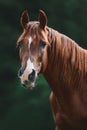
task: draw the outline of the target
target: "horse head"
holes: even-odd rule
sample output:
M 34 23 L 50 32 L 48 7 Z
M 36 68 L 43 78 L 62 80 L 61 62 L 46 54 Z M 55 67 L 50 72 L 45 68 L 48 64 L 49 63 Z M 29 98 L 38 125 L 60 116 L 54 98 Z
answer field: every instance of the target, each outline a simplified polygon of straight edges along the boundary
M 45 71 L 47 66 L 48 58 L 48 52 L 49 44 L 48 39 L 47 35 L 48 37 L 47 23 L 47 17 L 45 13 L 41 10 L 39 12 L 39 16 L 38 21 L 30 21 L 30 19 L 27 11 L 24 11 L 21 16 L 20 23 L 21 21 L 21 25 L 23 29 L 23 30 L 22 34 L 20 36 L 17 41 L 17 45 L 19 49 L 19 54 L 21 63 L 21 67 L 18 72 L 18 75 L 21 80 L 21 82 L 24 86 L 28 88 L 29 87 L 33 87 L 35 86 L 35 82 L 38 76 L 38 74 Z

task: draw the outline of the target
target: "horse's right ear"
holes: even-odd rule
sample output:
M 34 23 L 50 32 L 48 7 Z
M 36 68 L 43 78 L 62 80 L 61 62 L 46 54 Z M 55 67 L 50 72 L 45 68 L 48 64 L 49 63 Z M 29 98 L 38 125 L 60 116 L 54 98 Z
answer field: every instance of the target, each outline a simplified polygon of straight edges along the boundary
M 43 10 L 39 10 L 39 18 L 40 26 L 43 30 L 47 24 L 47 17 L 44 11 Z
M 26 10 L 22 13 L 20 21 L 21 23 L 22 28 L 25 29 L 28 22 L 29 22 L 29 18 L 28 11 Z

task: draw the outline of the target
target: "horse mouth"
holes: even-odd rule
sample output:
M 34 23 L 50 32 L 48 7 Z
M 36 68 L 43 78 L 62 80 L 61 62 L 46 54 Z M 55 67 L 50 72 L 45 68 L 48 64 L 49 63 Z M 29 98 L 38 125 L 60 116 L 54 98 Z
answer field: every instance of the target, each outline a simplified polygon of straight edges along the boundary
M 27 81 L 22 82 L 20 83 L 24 86 L 23 87 L 27 88 L 31 88 L 35 87 L 35 81 L 33 82 Z
M 30 88 L 30 89 L 35 87 L 35 83 L 30 83 L 32 84 L 22 85 L 26 88 Z

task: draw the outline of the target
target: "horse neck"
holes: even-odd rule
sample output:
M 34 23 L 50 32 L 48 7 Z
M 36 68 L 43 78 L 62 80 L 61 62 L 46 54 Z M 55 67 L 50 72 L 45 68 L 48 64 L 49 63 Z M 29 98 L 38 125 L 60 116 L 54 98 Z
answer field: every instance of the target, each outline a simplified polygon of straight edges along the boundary
M 48 40 L 50 44 L 50 50 L 48 55 L 49 59 L 48 60 L 48 64 L 46 69 L 44 73 L 44 75 L 46 79 L 50 85 L 51 86 L 52 86 L 52 82 L 49 81 L 57 82 L 54 80 L 58 80 L 55 78 L 58 78 L 58 72 L 60 69 L 59 65 L 63 63 L 58 60 L 62 58 L 60 58 L 61 54 L 60 55 L 61 51 L 61 34 L 55 30 L 51 28 L 48 28 Z
M 62 60 L 61 56 L 62 56 L 61 52 L 62 53 L 61 49 L 62 51 L 62 45 L 63 47 L 61 40 L 61 34 L 57 31 L 51 28 L 48 28 L 48 40 L 50 44 L 50 50 L 48 55 L 49 55 L 48 65 L 46 71 L 47 72 L 48 70 L 50 74 L 51 70 L 53 70 L 55 73 L 56 68 L 58 72 L 59 66 L 59 64 L 62 64 L 61 58 Z
M 47 79 L 48 83 L 52 86 L 59 87 L 54 84 L 57 84 L 61 82 L 60 86 L 63 85 L 63 82 L 66 82 L 66 85 L 67 87 L 71 85 L 71 81 L 72 81 L 72 85 L 71 88 L 76 85 L 73 82 L 74 78 L 76 78 L 75 80 L 76 83 L 79 79 L 80 81 L 81 75 L 82 77 L 85 71 L 87 72 L 87 64 L 85 64 L 86 59 L 87 61 L 87 55 L 86 57 L 85 53 L 84 49 L 83 49 L 76 44 L 73 40 L 62 34 L 54 30 L 49 28 L 48 30 L 49 32 L 48 39 L 51 47 L 49 57 L 48 65 L 46 70 L 44 74 L 46 79 Z M 83 62 L 83 63 L 81 62 L 82 60 Z M 69 79 L 66 78 L 69 77 Z

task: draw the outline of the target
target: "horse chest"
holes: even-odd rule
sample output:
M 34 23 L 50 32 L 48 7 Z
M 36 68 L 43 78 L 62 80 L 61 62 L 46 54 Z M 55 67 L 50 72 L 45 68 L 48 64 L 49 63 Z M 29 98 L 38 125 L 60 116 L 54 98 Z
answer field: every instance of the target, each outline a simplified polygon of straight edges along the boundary
M 73 93 L 70 89 L 59 86 L 58 81 L 57 83 L 55 79 L 55 85 L 53 81 L 53 80 L 48 78 L 48 81 L 52 89 L 52 90 L 56 96 L 56 98 L 60 108 L 61 108 L 61 113 L 62 111 L 63 115 L 65 115 L 70 121 L 71 122 L 75 123 L 74 122 L 79 120 L 87 116 L 87 103 L 85 99 L 86 99 L 87 95 L 86 93 L 85 95 L 83 94 L 84 92 L 83 90 L 83 93 L 79 93 L 79 92 L 75 90 Z
M 62 104 L 62 107 L 60 101 L 59 102 L 58 97 L 57 99 L 54 93 L 53 94 L 53 98 L 51 95 L 51 100 L 52 108 L 54 109 L 52 109 L 54 116 L 54 120 L 55 118 L 56 125 L 60 126 L 61 129 L 60 130 L 62 129 L 63 130 L 69 129 L 70 130 L 70 129 L 75 130 L 80 130 L 84 128 L 84 130 L 87 130 L 87 112 L 84 106 L 81 101 L 80 102 L 79 96 L 75 96 L 78 95 L 78 94 L 75 95 L 71 101 L 72 103 L 71 107 L 70 107 L 68 102 L 67 104 L 63 102 L 65 104 Z

